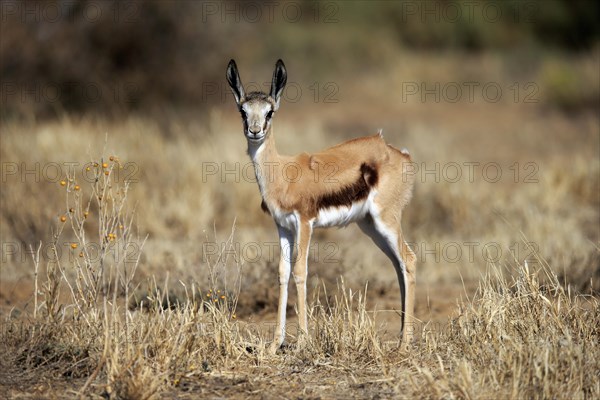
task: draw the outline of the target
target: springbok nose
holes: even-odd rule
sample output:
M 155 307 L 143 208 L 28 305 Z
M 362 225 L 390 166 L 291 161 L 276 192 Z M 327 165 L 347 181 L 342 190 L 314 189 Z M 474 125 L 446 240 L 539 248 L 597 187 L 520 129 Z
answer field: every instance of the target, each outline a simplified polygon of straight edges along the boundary
M 248 128 L 250 132 L 251 133 L 255 135 L 261 132 L 261 127 L 259 126 L 252 126 Z

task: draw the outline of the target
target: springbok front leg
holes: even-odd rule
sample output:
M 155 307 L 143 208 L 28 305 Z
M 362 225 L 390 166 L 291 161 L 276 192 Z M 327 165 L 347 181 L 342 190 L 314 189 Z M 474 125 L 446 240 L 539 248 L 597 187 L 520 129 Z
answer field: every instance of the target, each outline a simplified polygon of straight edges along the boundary
M 312 236 L 312 224 L 307 221 L 301 221 L 297 235 L 298 239 L 298 253 L 294 263 L 293 276 L 296 284 L 298 300 L 297 300 L 300 334 L 308 334 L 307 311 L 306 286 L 308 267 L 308 260 L 311 236 Z
M 277 349 L 281 346 L 285 338 L 286 312 L 287 304 L 289 279 L 291 270 L 291 264 L 294 246 L 294 233 L 287 229 L 278 225 L 278 229 L 280 244 L 279 279 L 279 291 L 278 316 L 273 341 L 270 349 L 271 353 L 275 353 Z

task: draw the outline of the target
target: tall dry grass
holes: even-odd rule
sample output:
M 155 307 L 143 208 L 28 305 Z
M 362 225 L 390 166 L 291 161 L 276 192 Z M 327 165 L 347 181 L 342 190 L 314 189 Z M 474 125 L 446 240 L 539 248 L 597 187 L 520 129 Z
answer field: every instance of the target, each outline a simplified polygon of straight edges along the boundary
M 227 303 L 217 303 L 190 290 L 176 307 L 160 307 L 160 288 L 155 287 L 156 297 L 147 299 L 155 305 L 145 311 L 131 311 L 118 299 L 117 288 L 95 307 L 77 313 L 63 309 L 53 318 L 46 312 L 28 321 L 9 319 L 3 323 L 2 340 L 8 356 L 3 362 L 9 366 L 8 373 L 16 385 L 26 385 L 45 375 L 47 379 L 66 380 L 67 395 L 103 396 L 109 398 L 154 398 L 191 393 L 217 394 L 238 397 L 254 397 L 285 392 L 291 395 L 316 394 L 327 396 L 361 396 L 480 398 L 596 398 L 600 393 L 597 377 L 599 370 L 599 303 L 597 297 L 566 291 L 553 273 L 541 259 L 539 270 L 533 270 L 528 264 L 514 265 L 514 278 L 507 278 L 497 265 L 491 265 L 473 298 L 459 303 L 455 315 L 443 326 L 414 327 L 422 331 L 422 338 L 407 352 L 402 351 L 397 340 L 387 341 L 367 308 L 368 290 L 355 292 L 342 284 L 322 302 L 316 298 L 310 308 L 311 333 L 296 344 L 297 337 L 276 356 L 269 355 L 266 345 L 273 326 L 238 322 Z M 63 277 L 48 276 L 49 285 L 66 285 Z M 13 365 L 19 365 L 26 373 L 17 375 Z M 546 277 L 546 284 L 539 280 L 540 273 Z M 88 301 L 77 297 L 73 301 Z

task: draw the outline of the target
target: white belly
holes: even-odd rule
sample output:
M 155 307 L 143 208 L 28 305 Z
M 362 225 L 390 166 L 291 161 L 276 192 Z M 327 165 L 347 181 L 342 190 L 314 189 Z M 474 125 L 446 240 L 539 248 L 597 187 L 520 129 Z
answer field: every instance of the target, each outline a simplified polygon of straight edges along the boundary
M 325 227 L 340 226 L 342 227 L 354 222 L 362 220 L 370 212 L 376 211 L 374 200 L 377 194 L 377 190 L 372 190 L 364 201 L 355 202 L 350 206 L 331 207 L 329 208 L 320 210 L 316 218 L 313 222 L 313 227 Z
M 321 209 L 313 223 L 313 227 L 321 227 L 344 226 L 362 219 L 365 217 L 369 209 L 367 201 L 354 203 L 349 207 L 345 206 L 337 207 L 332 207 L 325 209 Z
M 370 212 L 375 212 L 377 215 L 377 207 L 375 206 L 374 199 L 377 194 L 376 190 L 372 190 L 368 197 L 363 201 L 355 202 L 350 206 L 331 207 L 319 210 L 318 215 L 311 222 L 313 227 L 331 227 L 335 226 L 344 227 L 351 223 L 362 220 Z M 271 211 L 273 218 L 278 225 L 292 231 L 296 231 L 299 223 L 300 216 L 295 212 L 285 212 L 275 207 Z

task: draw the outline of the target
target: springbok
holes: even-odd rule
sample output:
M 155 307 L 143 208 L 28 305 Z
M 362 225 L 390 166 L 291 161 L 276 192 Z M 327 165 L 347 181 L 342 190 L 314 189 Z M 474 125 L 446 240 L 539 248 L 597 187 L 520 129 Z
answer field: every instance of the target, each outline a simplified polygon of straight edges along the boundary
M 270 93 L 258 92 L 245 93 L 235 61 L 231 60 L 228 65 L 226 76 L 242 117 L 249 155 L 253 163 L 262 201 L 261 208 L 273 217 L 278 230 L 280 244 L 278 317 L 274 337 L 270 351 L 275 352 L 284 341 L 288 287 L 294 248 L 298 249 L 292 271 L 297 288 L 299 327 L 305 335 L 308 331 L 306 297 L 307 261 L 313 228 L 347 225 L 354 221 L 392 261 L 398 277 L 402 302 L 402 342 L 405 349 L 412 338 L 416 257 L 403 238 L 401 227 L 402 210 L 411 199 L 414 178 L 409 169 L 411 158 L 406 150 L 400 151 L 385 142 L 381 133 L 351 140 L 314 154 L 302 153 L 295 156 L 280 155 L 276 149 L 272 126 L 273 117 L 279 106 L 282 93 L 287 81 L 287 71 L 281 59 L 276 62 Z

